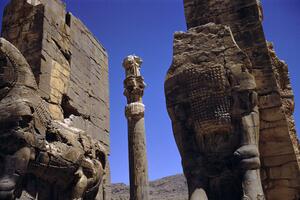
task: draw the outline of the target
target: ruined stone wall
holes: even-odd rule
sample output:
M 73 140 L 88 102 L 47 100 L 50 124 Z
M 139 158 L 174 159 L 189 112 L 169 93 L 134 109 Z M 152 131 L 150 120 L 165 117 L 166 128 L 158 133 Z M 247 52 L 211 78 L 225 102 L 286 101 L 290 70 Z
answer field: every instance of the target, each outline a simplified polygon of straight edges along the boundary
M 36 7 L 26 3 L 26 1 L 16 1 L 11 1 L 4 11 L 3 15 L 2 30 L 2 36 L 6 38 L 14 44 L 22 53 L 30 64 L 36 79 L 39 83 L 39 76 L 41 65 L 41 55 L 43 31 L 42 32 L 43 22 L 43 18 L 44 6 L 40 5 Z
M 5 9 L 3 19 L 2 32 L 2 36 L 14 44 L 24 55 L 31 66 L 38 84 L 40 94 L 46 101 L 54 119 L 67 121 L 75 127 L 85 130 L 88 134 L 102 142 L 107 150 L 107 156 L 109 153 L 109 97 L 108 74 L 108 57 L 105 50 L 81 21 L 66 11 L 65 5 L 59 0 L 12 0 Z M 97 199 L 101 200 L 110 199 L 110 180 L 109 163 L 106 168 L 107 174 Z
M 185 0 L 185 12 L 188 29 L 211 22 L 230 26 L 237 44 L 249 57 L 253 66 L 252 72 L 255 76 L 259 95 L 260 121 L 260 149 L 262 161 L 262 176 L 264 188 L 267 199 L 271 200 L 284 199 L 291 200 L 299 197 L 300 193 L 299 146 L 292 116 L 293 112 L 293 99 L 290 86 L 287 88 L 280 88 L 280 80 L 289 78 L 285 74 L 276 77 L 276 69 L 283 69 L 274 56 L 271 61 L 270 54 L 264 34 L 262 26 L 262 21 L 263 15 L 261 6 L 259 0 L 245 0 L 241 1 L 227 0 L 211 0 L 207 1 L 201 0 Z
M 288 124 L 289 126 L 290 136 L 295 147 L 300 147 L 299 144 L 299 139 L 298 141 L 296 130 L 295 123 L 293 115 L 295 107 L 294 95 L 291 84 L 290 80 L 289 73 L 288 65 L 277 57 L 272 43 L 268 42 L 269 55 L 270 55 L 274 73 L 281 97 L 282 101 L 282 108 L 287 118 Z M 295 148 L 295 152 L 297 157 L 298 157 L 298 163 L 300 160 L 300 148 Z

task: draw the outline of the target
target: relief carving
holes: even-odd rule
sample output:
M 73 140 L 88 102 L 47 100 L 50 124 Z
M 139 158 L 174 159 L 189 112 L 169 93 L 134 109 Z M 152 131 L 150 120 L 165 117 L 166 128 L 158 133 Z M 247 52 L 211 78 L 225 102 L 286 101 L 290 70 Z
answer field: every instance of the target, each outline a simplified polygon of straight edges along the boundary
M 20 197 L 23 189 L 32 197 L 40 200 L 81 199 L 91 200 L 96 198 L 98 187 L 102 180 L 107 159 L 105 155 L 105 150 L 99 142 L 91 138 L 82 130 L 72 127 L 68 122 L 64 122 L 52 120 L 50 114 L 38 92 L 38 88 L 29 65 L 19 50 L 6 40 L 2 38 L 0 40 L 0 56 L 1 60 L 0 73 L 1 90 L 0 112 L 0 199 L 15 199 Z
M 260 164 L 258 147 L 259 131 L 259 117 L 255 79 L 251 73 L 252 66 L 248 57 L 237 45 L 233 38 L 230 28 L 226 26 L 210 23 L 205 25 L 190 29 L 187 33 L 180 32 L 175 33 L 173 62 L 168 72 L 165 83 L 166 102 L 169 115 L 172 121 L 174 136 L 181 155 L 183 168 L 188 184 L 190 200 L 217 199 L 249 199 L 253 200 L 264 199 L 259 172 Z

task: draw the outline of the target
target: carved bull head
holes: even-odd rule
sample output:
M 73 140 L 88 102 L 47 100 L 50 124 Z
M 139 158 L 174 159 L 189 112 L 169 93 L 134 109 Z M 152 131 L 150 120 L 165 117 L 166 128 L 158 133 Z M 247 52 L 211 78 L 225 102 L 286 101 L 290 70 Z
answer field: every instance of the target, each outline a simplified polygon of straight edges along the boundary
M 10 43 L 4 39 L 0 37 L 0 99 L 0 157 L 1 161 L 0 182 L 0 199 L 14 199 L 19 191 L 15 191 L 22 177 L 26 172 L 29 161 L 32 156 L 31 146 L 34 142 L 34 138 L 33 134 L 34 130 L 33 125 L 33 109 L 31 105 L 36 94 L 37 86 L 29 65 L 19 50 Z

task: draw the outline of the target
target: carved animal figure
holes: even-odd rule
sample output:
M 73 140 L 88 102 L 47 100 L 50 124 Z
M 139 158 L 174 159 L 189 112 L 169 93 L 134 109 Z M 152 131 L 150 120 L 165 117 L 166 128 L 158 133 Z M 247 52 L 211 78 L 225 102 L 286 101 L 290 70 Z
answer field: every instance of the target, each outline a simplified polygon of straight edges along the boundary
M 95 199 L 98 191 L 98 187 L 103 177 L 106 160 L 104 149 L 99 142 L 92 139 L 82 131 L 71 126 L 66 123 L 52 120 L 43 100 L 38 93 L 38 88 L 33 74 L 29 65 L 19 50 L 6 40 L 1 37 L 0 42 L 0 142 L 0 200 L 11 200 L 20 197 L 22 191 L 25 190 L 32 196 L 40 200 L 54 200 L 83 199 L 90 200 Z
M 256 83 L 251 73 L 251 63 L 246 54 L 242 52 L 235 42 L 229 27 L 212 23 L 190 29 L 187 33 L 181 32 L 175 33 L 174 40 L 174 52 L 173 61 L 166 78 L 165 89 L 167 108 L 172 124 L 175 139 L 181 155 L 183 168 L 188 184 L 190 200 L 229 200 L 248 199 L 253 200 L 264 199 L 259 172 L 260 163 L 258 150 L 259 116 L 257 105 Z

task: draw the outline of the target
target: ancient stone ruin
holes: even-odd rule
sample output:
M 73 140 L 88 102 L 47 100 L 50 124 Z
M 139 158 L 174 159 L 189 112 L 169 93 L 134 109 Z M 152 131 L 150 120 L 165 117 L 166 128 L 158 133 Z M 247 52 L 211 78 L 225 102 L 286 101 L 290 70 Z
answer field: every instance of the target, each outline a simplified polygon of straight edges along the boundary
M 173 61 L 166 77 L 165 88 L 167 109 L 172 122 L 174 135 L 182 160 L 182 164 L 186 181 L 182 175 L 152 182 L 149 186 L 145 141 L 144 113 L 145 109 L 142 99 L 145 86 L 144 80 L 140 73 L 142 61 L 138 56 L 129 56 L 122 62 L 125 69 L 124 94 L 128 100 L 125 112 L 128 122 L 128 131 L 130 174 L 130 200 L 167 199 L 178 200 L 182 198 L 186 199 L 186 184 L 188 188 L 188 199 L 193 200 L 264 200 L 300 200 L 300 153 L 293 115 L 295 103 L 288 72 L 288 66 L 277 57 L 271 42 L 266 41 L 262 27 L 263 13 L 259 0 L 245 0 L 241 1 L 229 0 L 183 0 L 188 31 L 175 33 Z M 0 47 L 0 200 L 33 200 L 69 200 L 73 199 L 94 200 L 111 200 L 109 156 L 110 152 L 109 129 L 109 101 L 108 56 L 103 47 L 81 21 L 66 11 L 66 7 L 61 0 L 10 0 L 4 11 Z M 169 184 L 169 180 L 179 181 L 178 191 L 182 191 L 180 196 Z M 128 199 L 127 186 L 114 187 Z
M 106 200 L 110 199 L 110 173 L 108 160 L 109 150 L 109 102 L 108 79 L 108 61 L 106 51 L 79 19 L 67 12 L 64 4 L 59 0 L 11 0 L 4 12 L 2 29 L 1 50 L 0 82 L 1 96 L 0 108 L 1 134 L 1 151 L 1 162 L 0 199 L 19 198 L 23 194 L 22 199 L 36 198 L 41 199 L 93 199 Z
M 241 199 L 295 200 L 300 198 L 300 184 L 299 147 L 293 118 L 294 102 L 286 64 L 277 58 L 271 44 L 266 41 L 262 26 L 263 14 L 260 2 L 256 0 L 239 1 L 227 0 L 223 1 L 185 0 L 184 5 L 188 31 L 175 33 L 174 40 L 174 52 L 173 61 L 166 78 L 165 89 L 168 112 L 172 121 L 174 136 L 182 158 L 182 162 L 189 189 L 189 196 L 191 200 L 206 199 Z

